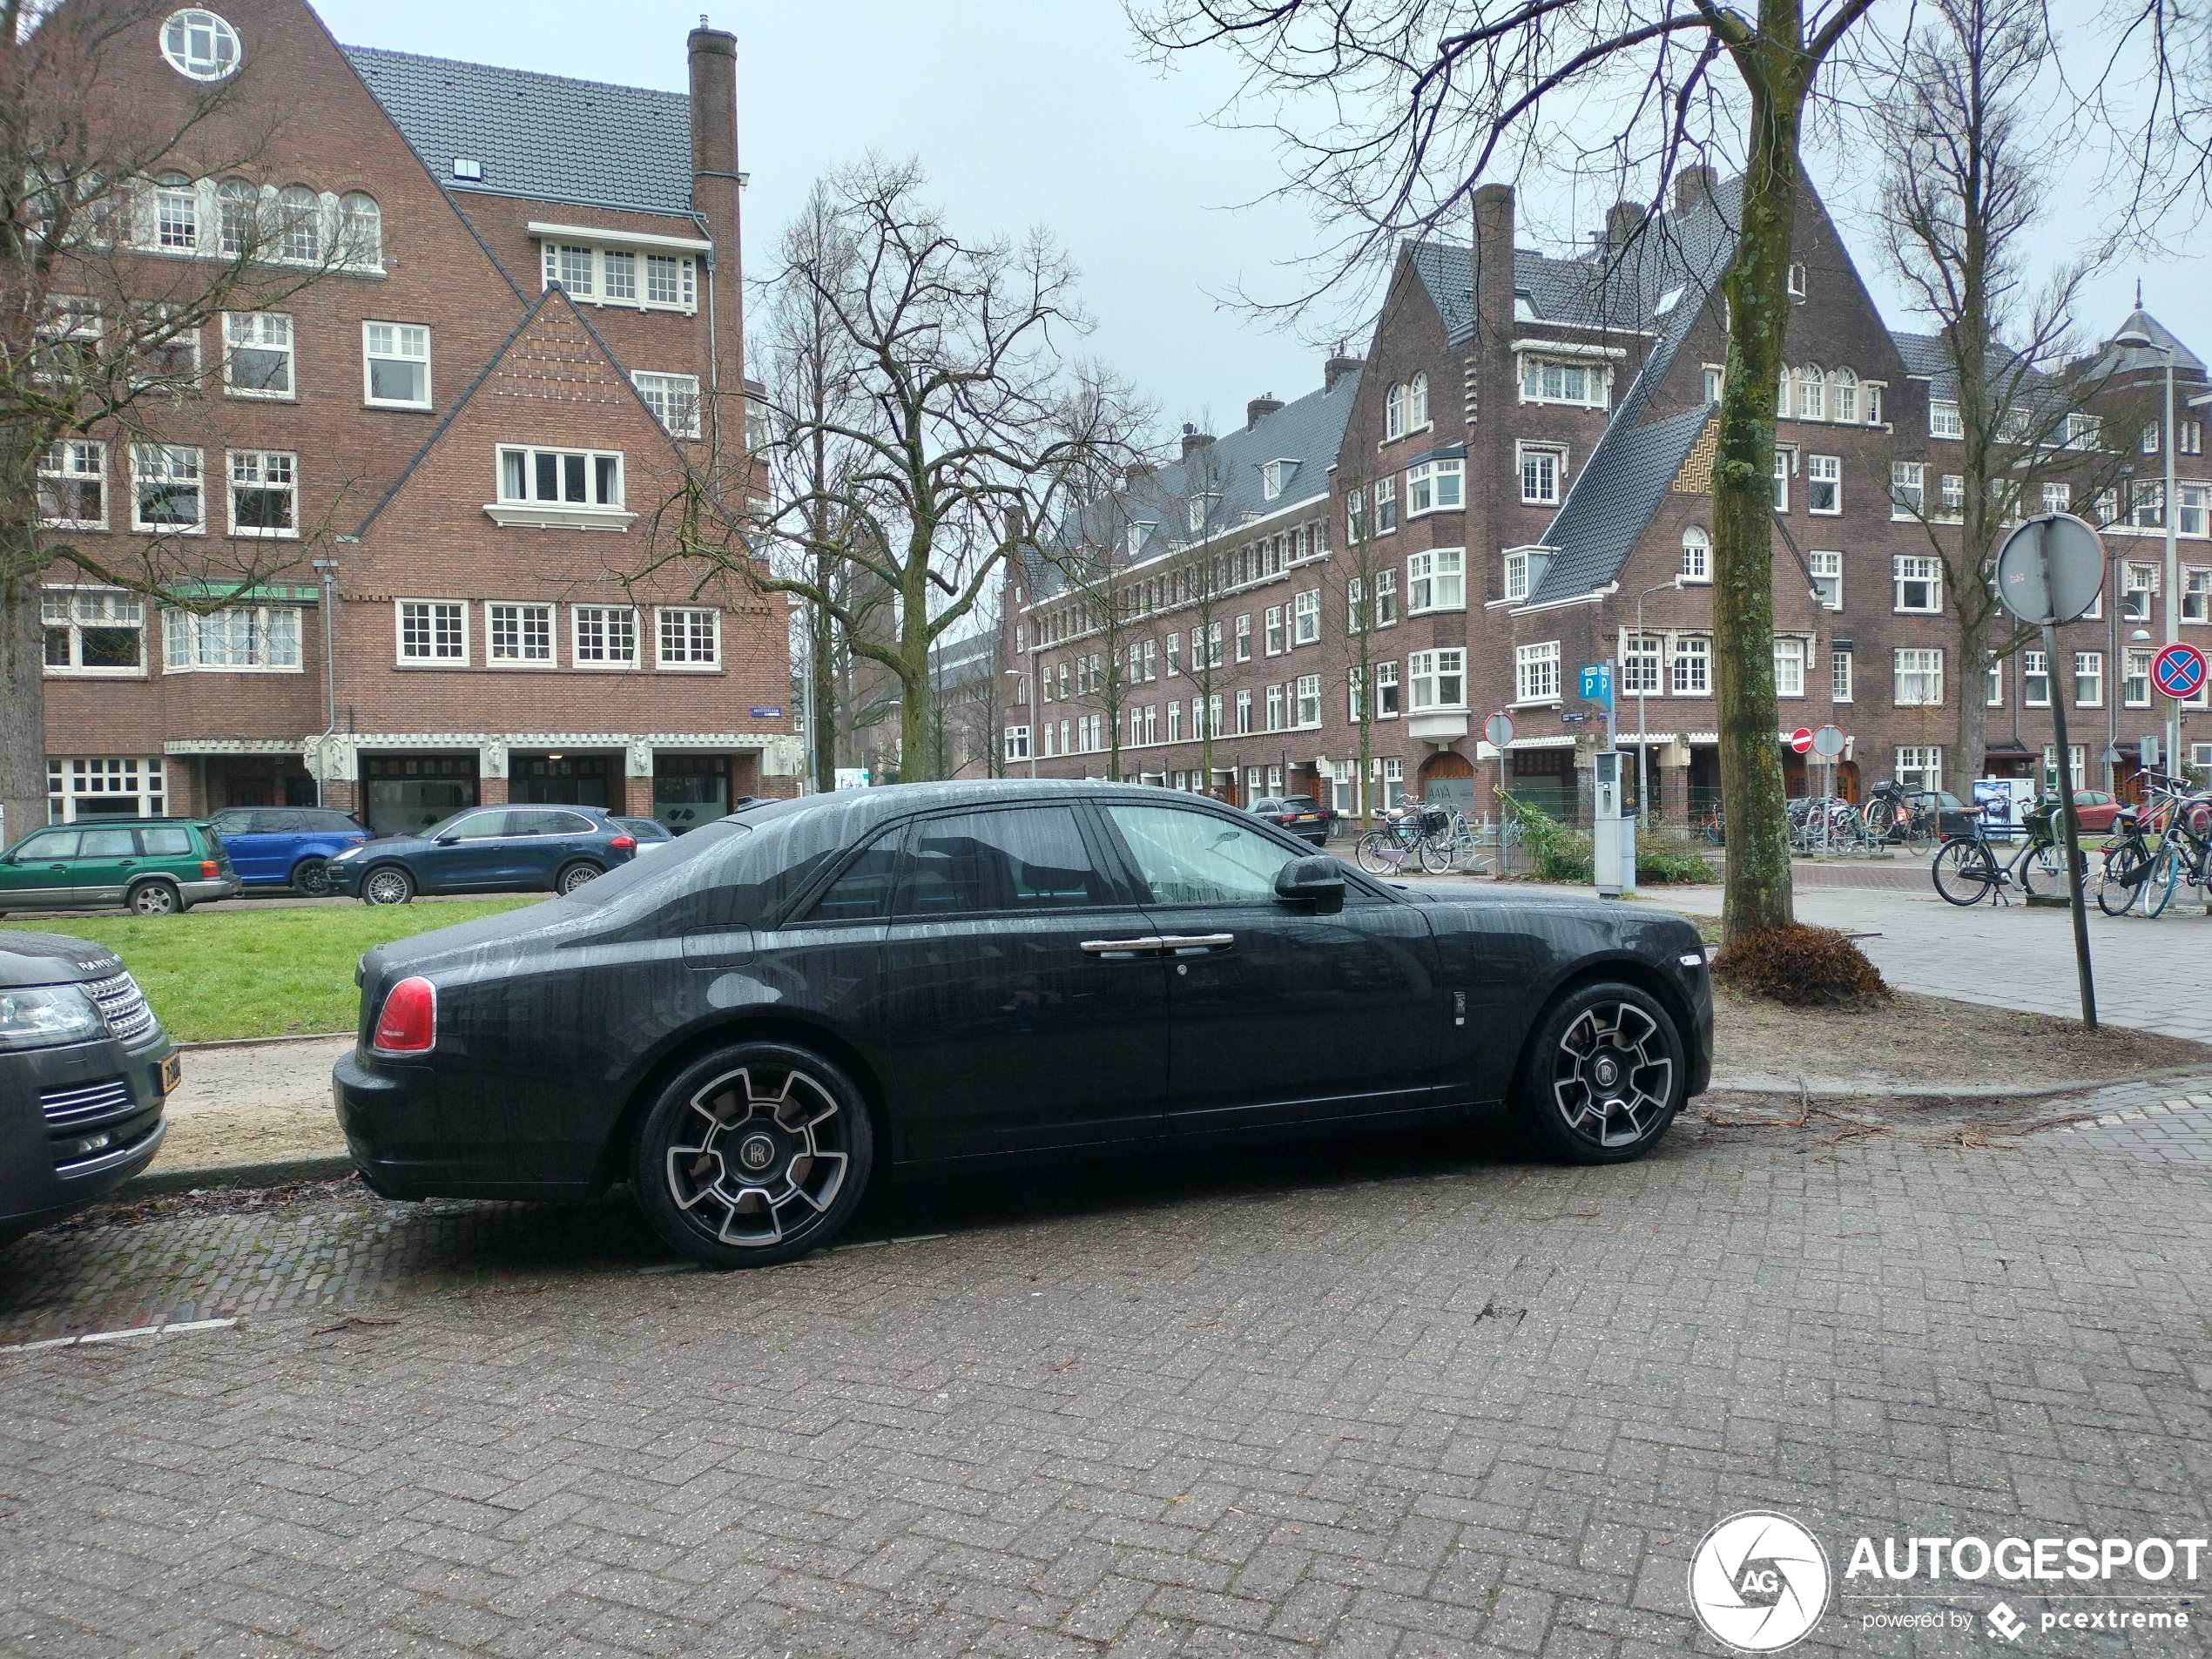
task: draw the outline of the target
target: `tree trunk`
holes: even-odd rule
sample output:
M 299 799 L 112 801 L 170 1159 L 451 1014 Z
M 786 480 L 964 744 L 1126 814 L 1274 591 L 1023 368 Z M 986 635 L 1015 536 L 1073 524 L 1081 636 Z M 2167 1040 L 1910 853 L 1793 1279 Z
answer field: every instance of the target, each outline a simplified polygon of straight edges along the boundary
M 1986 667 L 1988 621 L 1962 618 L 1958 686 L 1959 708 L 1953 752 L 1958 780 L 1964 782 L 1981 775 L 1987 750 L 1987 721 L 1986 692 L 1982 678 Z M 1947 777 L 1944 783 L 1963 795 L 1971 795 L 1971 789 L 1960 789 Z
M 1723 943 L 1793 921 L 1791 877 L 1772 650 L 1773 462 L 1778 378 L 1789 306 L 1786 295 L 1798 168 L 1798 125 L 1803 94 L 1756 92 L 1751 104 L 1751 150 L 1745 167 L 1737 251 L 1723 282 L 1730 325 L 1714 472 L 1714 650 L 1720 779 L 1729 830 L 1723 896 Z M 1774 80 L 1792 85 L 1795 71 L 1775 65 Z
M 814 758 L 816 789 L 828 792 L 835 787 L 837 711 L 833 651 L 833 620 L 826 605 L 816 604 L 810 606 L 809 671 L 813 730 L 808 734 Z
M 0 806 L 6 814 L 0 845 L 10 844 L 47 820 L 47 806 L 43 714 L 43 633 L 39 582 L 27 572 L 14 578 L 0 594 Z

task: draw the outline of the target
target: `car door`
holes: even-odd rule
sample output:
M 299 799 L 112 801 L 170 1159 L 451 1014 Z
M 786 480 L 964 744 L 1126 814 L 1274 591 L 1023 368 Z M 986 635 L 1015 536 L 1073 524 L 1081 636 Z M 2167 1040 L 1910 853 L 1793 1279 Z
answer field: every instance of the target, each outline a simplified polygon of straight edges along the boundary
M 1436 982 L 1434 945 L 1423 912 L 1367 887 L 1348 872 L 1344 906 L 1333 914 L 1277 900 L 1273 882 L 1284 865 L 1303 855 L 1234 815 L 1180 805 L 1103 801 L 1099 811 L 1144 897 L 1150 932 L 1163 939 L 1168 967 L 1169 1135 L 1199 1134 L 1455 1108 L 1467 1097 L 1467 1079 L 1441 1076 L 1447 1032 L 1455 1015 Z
M 248 808 L 229 808 L 213 814 L 209 823 L 228 854 L 241 883 L 252 885 L 266 879 L 261 872 L 268 856 L 266 848 L 267 838 L 257 830 L 256 819 L 268 815 Z
M 105 827 L 81 826 L 81 840 L 71 873 L 79 903 L 95 905 L 122 903 L 128 884 L 140 867 L 141 860 L 135 830 L 126 826 Z
M 871 1031 L 894 1067 L 910 1156 L 939 1158 L 1108 1143 L 1150 1136 L 1160 1130 L 1168 1063 L 1160 1037 L 1166 1001 L 1166 965 L 1145 943 L 1145 916 L 1105 855 L 1095 820 L 1078 800 L 942 813 L 914 820 L 905 832 L 893 917 L 882 933 Z
M 74 868 L 83 832 L 70 827 L 45 829 L 30 835 L 14 849 L 5 866 L 0 868 L 0 908 L 69 907 L 80 902 Z
M 502 890 L 515 884 L 512 878 L 502 873 L 512 860 L 511 850 L 506 846 L 509 808 L 491 808 L 472 812 L 456 819 L 426 845 L 409 862 L 415 865 L 419 887 L 425 892 L 477 892 Z

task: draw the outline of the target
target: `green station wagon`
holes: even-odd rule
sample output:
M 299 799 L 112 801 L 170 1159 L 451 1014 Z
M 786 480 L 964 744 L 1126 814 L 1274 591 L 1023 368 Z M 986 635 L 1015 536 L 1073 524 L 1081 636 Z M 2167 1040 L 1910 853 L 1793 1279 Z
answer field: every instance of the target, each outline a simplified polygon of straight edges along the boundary
M 197 903 L 233 896 L 240 883 L 219 838 L 206 822 L 181 819 L 132 819 L 83 822 L 35 830 L 0 856 L 0 911 L 125 907 L 142 916 L 176 914 Z

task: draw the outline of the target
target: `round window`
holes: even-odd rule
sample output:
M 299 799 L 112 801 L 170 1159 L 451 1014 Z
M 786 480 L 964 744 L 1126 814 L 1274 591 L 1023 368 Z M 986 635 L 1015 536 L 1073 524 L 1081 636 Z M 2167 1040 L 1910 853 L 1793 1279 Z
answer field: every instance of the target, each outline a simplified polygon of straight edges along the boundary
M 226 20 L 209 10 L 190 9 L 173 13 L 163 25 L 162 51 L 166 62 L 179 73 L 199 81 L 219 81 L 235 71 L 241 57 L 237 32 Z

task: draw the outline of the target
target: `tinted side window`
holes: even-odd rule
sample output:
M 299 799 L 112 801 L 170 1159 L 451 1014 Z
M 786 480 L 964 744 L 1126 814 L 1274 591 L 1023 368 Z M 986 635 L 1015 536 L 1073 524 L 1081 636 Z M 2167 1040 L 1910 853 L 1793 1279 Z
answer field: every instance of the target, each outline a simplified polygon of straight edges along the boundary
M 834 925 L 876 921 L 887 919 L 902 861 L 899 849 L 906 836 L 896 829 L 863 850 L 812 907 L 806 919 L 809 925 Z
M 462 841 L 496 838 L 509 833 L 505 827 L 509 817 L 518 815 L 502 811 L 489 811 L 472 814 L 454 824 L 447 833 Z
M 556 810 L 530 809 L 527 810 L 511 810 L 508 813 L 505 833 L 511 836 L 542 836 L 570 835 L 590 833 L 595 826 L 577 815 Z
M 86 858 L 130 858 L 137 853 L 134 832 L 127 829 L 102 829 L 84 832 L 78 855 Z
M 188 855 L 194 851 L 189 830 L 182 826 L 165 826 L 147 828 L 138 832 L 141 848 L 145 854 L 152 856 Z
M 27 838 L 16 854 L 19 861 L 67 860 L 77 856 L 82 832 L 71 829 L 47 832 Z
M 1040 807 L 964 814 L 925 820 L 913 832 L 911 865 L 900 905 L 902 915 L 919 918 L 974 913 L 1035 911 L 1084 907 L 1111 901 L 1110 892 L 1091 861 L 1080 833 L 1076 813 L 1069 807 Z
M 259 833 L 293 833 L 305 827 L 298 813 L 279 809 L 262 809 L 253 813 L 252 830 Z
M 1110 805 L 1105 811 L 1125 843 L 1156 903 L 1167 904 L 1239 904 L 1274 902 L 1274 877 L 1295 855 L 1255 831 L 1209 813 L 1163 806 Z
M 354 832 L 362 827 L 347 813 L 329 809 L 309 809 L 300 812 L 303 827 L 322 833 Z
M 214 815 L 211 820 L 212 826 L 219 835 L 233 836 L 250 833 L 253 826 L 254 814 L 244 809 L 227 809 Z

